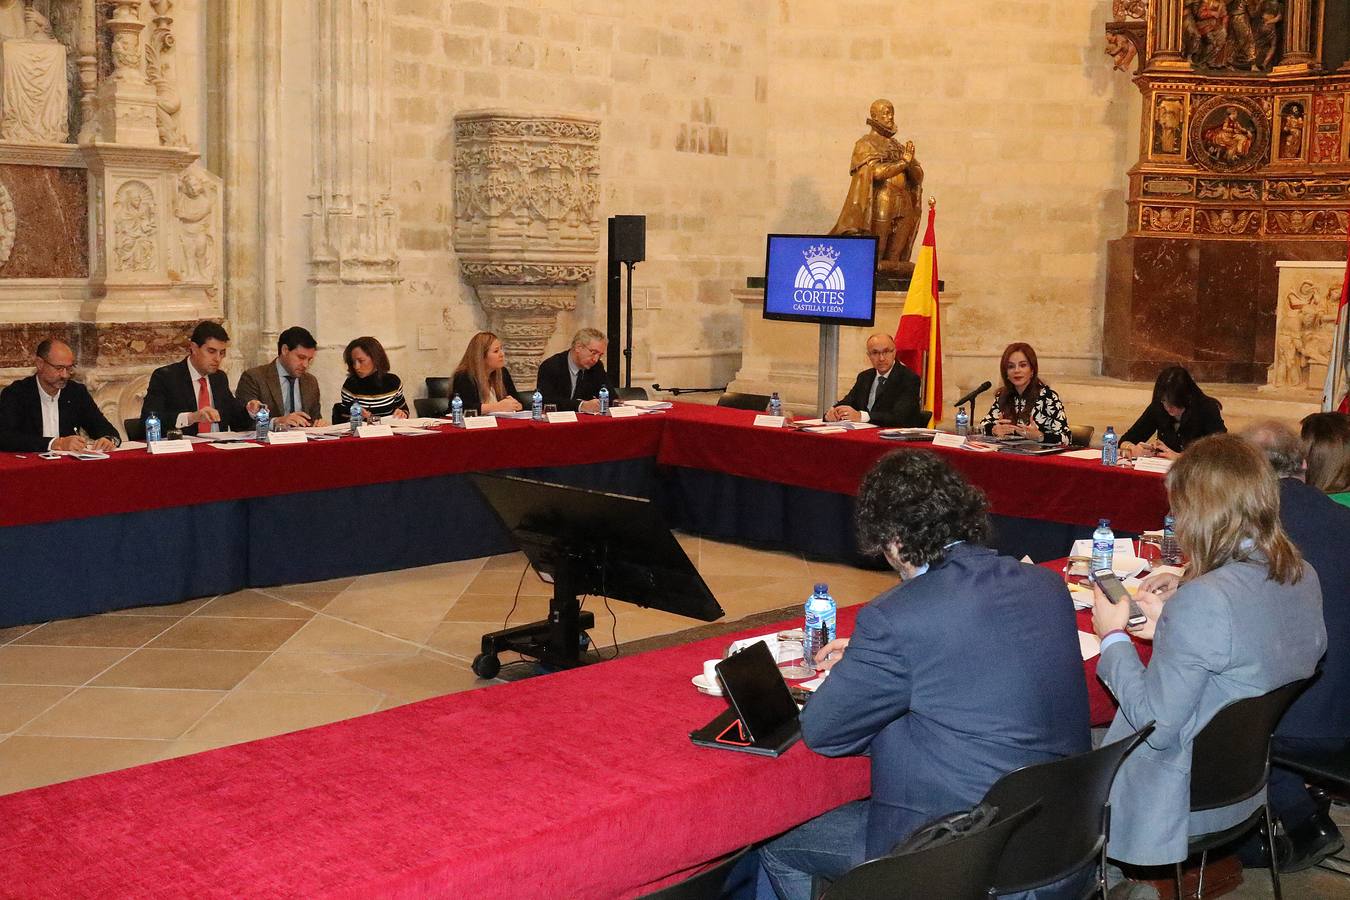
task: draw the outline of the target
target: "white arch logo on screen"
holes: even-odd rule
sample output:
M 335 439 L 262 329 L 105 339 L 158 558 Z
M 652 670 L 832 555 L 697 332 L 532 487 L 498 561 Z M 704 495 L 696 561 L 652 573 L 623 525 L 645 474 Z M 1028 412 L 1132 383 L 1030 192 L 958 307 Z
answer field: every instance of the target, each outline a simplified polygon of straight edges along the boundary
M 806 262 L 799 268 L 794 281 L 794 287 L 802 290 L 843 292 L 845 288 L 845 280 L 843 272 L 838 266 L 839 252 L 830 246 L 822 244 L 808 248 L 803 254 Z

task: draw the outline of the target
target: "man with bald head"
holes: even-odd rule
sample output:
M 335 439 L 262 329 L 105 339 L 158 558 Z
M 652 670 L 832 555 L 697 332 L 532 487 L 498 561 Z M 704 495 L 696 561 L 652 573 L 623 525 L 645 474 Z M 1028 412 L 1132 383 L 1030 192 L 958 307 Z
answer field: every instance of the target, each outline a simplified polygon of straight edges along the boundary
M 39 344 L 35 353 L 35 375 L 13 382 L 0 393 L 0 444 L 15 450 L 110 450 L 120 443 L 119 431 L 105 417 L 86 388 L 72 379 L 76 369 L 74 352 L 64 341 L 47 338 Z
M 1327 647 L 1320 673 L 1292 705 L 1275 730 L 1275 745 L 1296 752 L 1350 752 L 1350 619 L 1350 555 L 1345 544 L 1350 533 L 1350 511 L 1304 481 L 1305 464 L 1302 443 L 1289 427 L 1277 421 L 1264 421 L 1247 428 L 1241 435 L 1265 453 L 1280 479 L 1280 519 L 1288 535 L 1317 574 L 1322 588 Z M 1272 812 L 1280 819 L 1291 846 L 1281 851 L 1280 872 L 1307 869 L 1343 847 L 1343 838 L 1328 813 L 1326 794 L 1309 792 L 1299 774 L 1274 766 L 1269 776 L 1269 800 Z
M 922 413 L 919 399 L 920 381 L 917 375 L 896 360 L 896 347 L 893 339 L 886 334 L 876 333 L 867 339 L 867 354 L 871 368 L 860 372 L 850 392 L 825 414 L 826 421 L 868 422 L 882 427 L 927 426 L 927 417 Z

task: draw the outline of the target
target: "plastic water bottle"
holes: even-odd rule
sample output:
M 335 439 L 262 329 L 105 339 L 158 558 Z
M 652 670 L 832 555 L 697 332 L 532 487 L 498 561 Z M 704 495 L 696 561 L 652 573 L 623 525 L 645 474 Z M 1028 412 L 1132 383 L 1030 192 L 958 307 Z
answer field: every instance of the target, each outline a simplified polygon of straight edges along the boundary
M 804 623 L 803 658 L 803 667 L 812 671 L 816 669 L 815 656 L 820 649 L 835 638 L 837 604 L 828 591 L 828 585 L 824 583 L 817 583 L 810 598 L 806 601 Z
M 544 421 L 544 404 L 542 395 L 540 391 L 536 390 L 532 395 L 531 417 L 535 421 Z
M 1173 515 L 1169 513 L 1164 518 L 1160 551 L 1162 562 L 1169 565 L 1178 565 L 1181 561 L 1181 556 L 1175 533 L 1175 520 Z
M 270 412 L 266 404 L 261 404 L 254 416 L 256 429 L 255 434 L 255 439 L 259 442 L 267 442 L 269 437 L 271 420 L 270 416 Z
M 1118 464 L 1119 444 L 1118 438 L 1112 427 L 1108 425 L 1103 436 L 1101 464 L 1112 468 Z
M 1115 540 L 1113 532 L 1107 519 L 1099 519 L 1098 525 L 1092 536 L 1092 569 L 1111 569 L 1113 560 Z
M 610 407 L 610 393 L 606 385 L 602 385 L 598 393 L 599 411 L 600 415 L 607 415 Z
M 145 419 L 145 438 L 147 443 L 162 441 L 161 421 L 156 413 L 152 411 Z
M 452 423 L 454 426 L 463 427 L 465 423 L 464 410 L 464 404 L 460 395 L 456 393 L 451 402 L 451 413 Z
M 769 403 L 768 415 L 779 417 L 783 415 L 782 401 L 778 392 L 774 391 L 771 396 Z
M 970 419 L 965 407 L 959 407 L 956 413 L 955 422 L 956 434 L 959 436 L 965 436 L 969 434 Z
M 351 405 L 349 410 L 350 420 L 350 433 L 353 437 L 358 435 L 358 429 L 362 421 L 362 409 L 359 401 L 354 400 Z

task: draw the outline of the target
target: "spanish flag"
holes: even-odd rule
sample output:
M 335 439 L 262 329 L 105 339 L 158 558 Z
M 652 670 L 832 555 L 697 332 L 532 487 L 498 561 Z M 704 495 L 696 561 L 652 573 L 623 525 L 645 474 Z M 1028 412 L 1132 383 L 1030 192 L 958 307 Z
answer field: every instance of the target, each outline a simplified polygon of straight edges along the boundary
M 943 418 L 940 319 L 938 307 L 939 279 L 935 239 L 935 203 L 930 199 L 926 232 L 915 266 L 895 337 L 897 360 L 920 376 L 922 383 L 922 407 L 932 411 L 931 425 L 936 425 Z
M 1350 232 L 1347 236 L 1347 263 L 1338 310 L 1333 342 L 1323 394 L 1323 411 L 1335 410 L 1344 413 L 1350 413 L 1350 385 L 1346 384 L 1350 377 Z

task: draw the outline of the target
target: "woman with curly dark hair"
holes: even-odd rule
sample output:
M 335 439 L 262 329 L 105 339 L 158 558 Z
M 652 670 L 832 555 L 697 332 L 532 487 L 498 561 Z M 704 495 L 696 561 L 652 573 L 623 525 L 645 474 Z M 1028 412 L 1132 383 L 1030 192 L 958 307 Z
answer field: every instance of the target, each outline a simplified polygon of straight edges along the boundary
M 1040 379 L 1038 361 L 1035 349 L 1025 342 L 1014 342 L 1005 348 L 1000 363 L 1002 385 L 996 392 L 994 402 L 979 426 L 984 434 L 996 437 L 1020 437 L 1048 444 L 1067 444 L 1070 436 L 1070 428 L 1064 406 L 1057 393 Z
M 864 479 L 857 501 L 857 528 L 861 544 L 884 555 L 903 582 L 872 601 L 859 613 L 851 639 L 831 642 L 816 657 L 829 673 L 801 715 L 802 738 L 814 751 L 834 757 L 870 752 L 872 796 L 819 816 L 760 848 L 760 861 L 777 895 L 785 900 L 810 897 L 812 874 L 835 878 L 864 860 L 883 856 L 931 817 L 974 806 L 1000 776 L 1014 769 L 1083 752 L 1089 748 L 1088 707 L 1072 602 L 1061 578 L 1049 569 L 1020 563 L 979 545 L 990 533 L 985 497 L 933 453 L 902 450 L 884 457 Z

